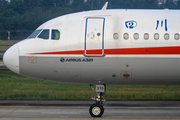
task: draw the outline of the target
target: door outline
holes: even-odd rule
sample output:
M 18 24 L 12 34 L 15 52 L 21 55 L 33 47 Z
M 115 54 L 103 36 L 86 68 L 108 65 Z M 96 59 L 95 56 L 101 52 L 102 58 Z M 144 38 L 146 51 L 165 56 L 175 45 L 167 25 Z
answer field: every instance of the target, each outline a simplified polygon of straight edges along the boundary
M 105 22 L 105 18 L 103 17 L 89 17 L 87 18 L 86 19 L 85 31 L 85 35 L 84 48 L 84 54 L 82 54 L 86 57 L 104 57 L 105 56 L 104 49 L 104 34 Z M 102 19 L 103 20 L 102 33 L 102 46 L 101 51 L 102 49 L 102 54 L 98 55 L 92 55 L 94 54 L 90 55 L 86 54 L 87 46 L 87 41 L 86 43 L 87 38 L 86 40 L 87 36 L 87 32 L 88 22 L 89 19 Z

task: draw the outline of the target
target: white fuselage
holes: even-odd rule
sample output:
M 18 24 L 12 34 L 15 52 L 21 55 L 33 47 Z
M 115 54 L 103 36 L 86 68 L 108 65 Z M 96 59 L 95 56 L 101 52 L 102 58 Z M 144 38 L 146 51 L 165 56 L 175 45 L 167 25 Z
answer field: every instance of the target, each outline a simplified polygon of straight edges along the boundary
M 141 85 L 139 84 L 163 85 L 180 84 L 180 25 L 179 21 L 180 17 L 180 10 L 101 10 L 99 11 L 91 11 L 72 14 L 67 15 L 50 20 L 39 27 L 35 32 L 34 36 L 20 42 L 11 47 L 4 55 L 4 61 L 8 68 L 17 73 L 23 75 L 41 79 L 63 82 L 80 83 L 86 83 L 91 84 L 99 82 L 109 84 L 126 84 Z

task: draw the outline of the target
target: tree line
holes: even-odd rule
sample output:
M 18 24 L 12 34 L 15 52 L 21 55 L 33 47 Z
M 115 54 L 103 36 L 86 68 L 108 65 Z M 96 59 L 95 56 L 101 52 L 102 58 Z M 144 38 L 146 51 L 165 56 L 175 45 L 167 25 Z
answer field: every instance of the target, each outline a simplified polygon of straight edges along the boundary
M 157 4 L 157 0 L 88 0 L 85 3 L 84 0 L 54 0 L 11 0 L 11 2 L 9 2 L 5 0 L 0 0 L 0 31 L 13 30 L 33 30 L 43 23 L 53 18 L 66 14 L 83 11 L 94 10 L 99 10 L 102 8 L 106 1 L 110 2 L 108 3 L 108 9 L 162 9 L 167 8 L 172 9 L 176 9 L 180 8 L 180 3 L 178 0 L 178 4 L 174 4 L 172 0 L 167 1 L 166 4 L 162 5 L 161 6 Z

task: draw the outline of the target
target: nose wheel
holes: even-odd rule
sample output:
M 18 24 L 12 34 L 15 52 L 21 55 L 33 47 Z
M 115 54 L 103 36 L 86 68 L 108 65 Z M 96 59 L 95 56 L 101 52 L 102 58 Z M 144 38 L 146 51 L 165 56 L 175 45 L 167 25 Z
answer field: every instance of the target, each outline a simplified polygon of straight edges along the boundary
M 102 105 L 95 104 L 91 105 L 91 107 L 89 108 L 89 112 L 92 117 L 101 117 L 103 115 L 104 111 L 104 109 Z
M 92 104 L 89 109 L 89 112 L 92 117 L 101 117 L 103 115 L 104 111 L 103 103 L 105 100 L 103 98 L 103 93 L 104 93 L 106 88 L 104 83 L 103 85 L 98 84 L 97 86 L 96 84 L 96 95 L 91 99 L 95 101 L 95 104 Z M 94 91 L 94 87 L 93 89 L 92 85 L 89 86 L 92 88 L 93 92 Z

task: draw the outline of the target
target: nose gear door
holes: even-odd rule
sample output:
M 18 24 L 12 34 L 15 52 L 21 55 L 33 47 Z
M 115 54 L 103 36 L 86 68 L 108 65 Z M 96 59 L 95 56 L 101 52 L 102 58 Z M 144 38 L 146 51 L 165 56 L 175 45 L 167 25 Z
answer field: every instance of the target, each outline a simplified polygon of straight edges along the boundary
M 104 30 L 105 22 L 105 18 L 101 17 L 89 17 L 86 19 L 85 34 L 85 51 L 84 55 L 87 57 L 95 56 L 97 57 L 101 57 L 105 56 L 104 51 Z

